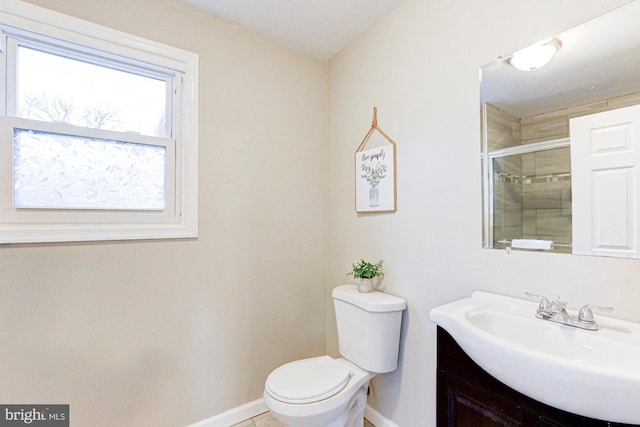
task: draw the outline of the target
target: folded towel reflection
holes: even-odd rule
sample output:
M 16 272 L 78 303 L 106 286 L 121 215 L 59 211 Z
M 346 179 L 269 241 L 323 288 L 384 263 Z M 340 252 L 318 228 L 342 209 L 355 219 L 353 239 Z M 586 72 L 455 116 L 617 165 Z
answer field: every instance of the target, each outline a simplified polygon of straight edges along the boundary
M 530 249 L 549 250 L 553 249 L 554 242 L 550 240 L 526 239 L 513 239 L 511 242 L 511 248 Z

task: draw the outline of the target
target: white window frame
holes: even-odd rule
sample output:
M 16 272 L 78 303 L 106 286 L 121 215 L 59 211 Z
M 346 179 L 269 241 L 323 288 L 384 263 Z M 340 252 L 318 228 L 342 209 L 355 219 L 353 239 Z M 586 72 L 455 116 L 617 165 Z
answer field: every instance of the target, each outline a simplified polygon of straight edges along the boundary
M 0 244 L 18 243 L 179 238 L 198 237 L 198 56 L 194 53 L 148 40 L 22 2 L 15 1 L 0 5 L 0 51 L 0 159 Z M 13 133 L 15 128 L 28 129 L 87 137 L 164 146 L 167 153 L 166 176 L 166 207 L 164 211 L 84 209 L 18 209 L 13 206 Z M 168 80 L 168 125 L 172 133 L 165 138 L 86 128 L 60 123 L 51 123 L 15 117 L 15 91 L 12 87 L 15 77 L 7 63 L 7 52 L 15 51 L 16 39 L 22 45 L 48 46 L 95 58 L 102 58 L 109 63 L 116 63 L 140 69 L 142 63 L 145 71 L 166 75 L 168 70 L 172 73 Z

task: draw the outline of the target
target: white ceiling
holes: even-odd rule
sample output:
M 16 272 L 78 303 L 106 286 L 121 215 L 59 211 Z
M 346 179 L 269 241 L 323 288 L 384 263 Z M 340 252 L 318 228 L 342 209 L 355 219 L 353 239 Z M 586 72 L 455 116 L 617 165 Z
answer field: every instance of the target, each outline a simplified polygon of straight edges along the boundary
M 202 12 L 209 13 L 273 42 L 322 60 L 327 60 L 360 36 L 372 25 L 399 5 L 405 0 L 170 0 L 175 3 L 196 9 Z

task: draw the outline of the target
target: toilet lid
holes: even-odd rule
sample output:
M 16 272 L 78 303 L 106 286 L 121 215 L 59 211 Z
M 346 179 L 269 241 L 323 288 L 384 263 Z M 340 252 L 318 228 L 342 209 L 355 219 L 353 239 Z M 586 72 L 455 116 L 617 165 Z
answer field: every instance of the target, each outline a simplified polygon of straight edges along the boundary
M 338 393 L 346 386 L 352 373 L 346 366 L 328 356 L 323 356 L 314 358 L 300 360 L 283 365 L 272 372 L 266 380 L 266 389 L 275 399 L 289 403 L 310 403 L 326 399 Z

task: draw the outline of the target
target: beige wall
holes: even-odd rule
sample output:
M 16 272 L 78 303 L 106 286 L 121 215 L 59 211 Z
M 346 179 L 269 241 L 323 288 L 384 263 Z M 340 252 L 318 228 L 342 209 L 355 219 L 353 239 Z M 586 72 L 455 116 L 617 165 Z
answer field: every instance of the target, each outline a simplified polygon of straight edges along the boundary
M 369 403 L 400 426 L 435 425 L 435 328 L 429 319 L 430 308 L 469 295 L 473 290 L 483 289 L 522 297 L 525 290 L 565 298 L 573 308 L 589 302 L 616 306 L 615 315 L 640 321 L 640 261 L 568 255 L 486 250 L 481 249 L 481 206 L 478 67 L 502 55 L 564 30 L 626 2 L 622 0 L 587 2 L 580 0 L 492 0 L 408 0 L 365 35 L 330 61 L 330 202 L 328 288 L 343 280 L 351 262 L 361 257 L 384 258 L 388 291 L 405 297 L 408 302 L 400 370 L 375 378 Z M 357 216 L 353 208 L 353 152 L 369 126 L 372 106 L 378 106 L 378 125 L 397 142 L 398 211 L 393 214 Z M 332 316 L 328 316 L 329 349 L 335 354 L 335 341 Z
M 36 4 L 200 54 L 199 203 L 200 231 L 198 240 L 0 246 L 0 400 L 4 403 L 70 403 L 73 426 L 183 426 L 260 398 L 266 376 L 276 366 L 294 359 L 325 353 L 325 281 L 327 206 L 327 64 L 275 46 L 222 22 L 160 0 L 32 0 Z

